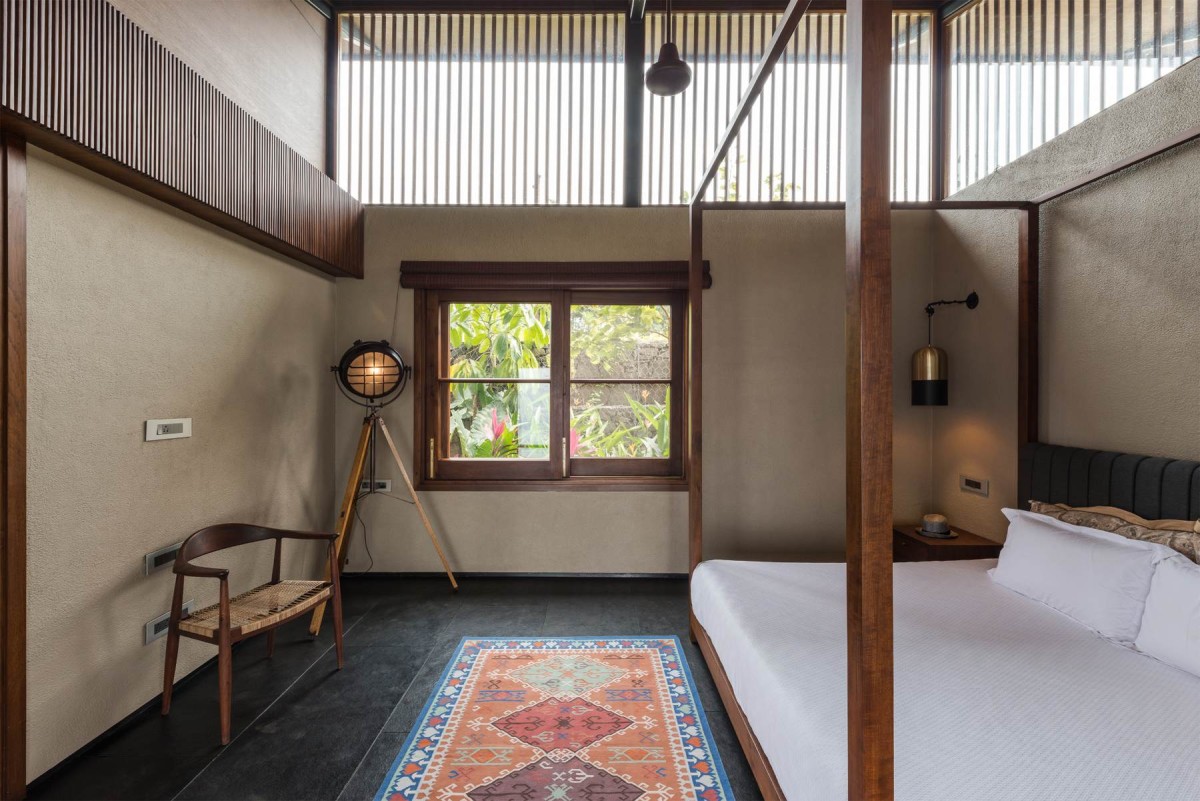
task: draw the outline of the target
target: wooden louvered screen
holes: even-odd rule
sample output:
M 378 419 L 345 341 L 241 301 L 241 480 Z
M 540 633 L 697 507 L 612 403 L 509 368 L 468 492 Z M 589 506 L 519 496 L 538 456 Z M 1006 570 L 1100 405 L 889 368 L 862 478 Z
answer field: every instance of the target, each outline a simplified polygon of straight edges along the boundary
M 90 167 L 285 254 L 333 274 L 362 276 L 362 205 L 105 0 L 55 0 L 51 2 L 0 0 L 0 99 L 5 125 L 20 128 L 33 142 L 76 158 Z
M 338 143 L 338 183 L 364 202 L 377 204 L 604 205 L 620 203 L 623 191 L 624 63 L 625 17 L 618 14 L 339 14 Z
M 949 188 L 953 193 L 975 182 L 1197 56 L 1200 0 L 979 0 L 946 22 L 951 86 Z
M 782 201 L 837 202 L 844 199 L 844 125 L 846 80 L 843 56 L 845 36 L 844 13 L 810 12 L 804 16 L 729 153 L 705 201 Z M 643 203 L 668 204 L 687 202 L 770 41 L 781 15 L 769 13 L 687 13 L 675 15 L 676 41 L 693 69 L 693 84 L 686 92 L 670 99 L 646 94 Z M 893 16 L 893 198 L 904 201 L 930 200 L 932 89 L 930 29 L 933 17 L 927 12 L 896 12 Z M 666 33 L 665 14 L 647 14 L 647 59 L 654 59 Z

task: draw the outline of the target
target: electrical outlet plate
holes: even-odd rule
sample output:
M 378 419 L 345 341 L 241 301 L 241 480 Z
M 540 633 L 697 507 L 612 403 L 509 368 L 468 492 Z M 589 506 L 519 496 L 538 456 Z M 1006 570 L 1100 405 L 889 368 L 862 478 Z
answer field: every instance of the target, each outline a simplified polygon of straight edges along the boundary
M 364 479 L 360 481 L 360 493 L 365 493 L 373 491 L 383 493 L 392 493 L 392 479 L 375 479 L 374 484 L 374 489 L 372 490 L 370 479 Z
M 190 438 L 192 434 L 192 418 L 175 418 L 173 419 L 164 419 L 146 420 L 145 425 L 145 441 L 152 441 L 182 438 Z
M 969 477 L 965 475 L 960 475 L 960 491 L 979 495 L 985 497 L 989 496 L 990 481 L 986 479 L 980 479 Z
M 146 623 L 144 627 L 144 641 L 147 645 L 156 640 L 166 635 L 169 627 L 170 615 L 170 610 Z M 190 599 L 183 604 L 182 611 L 182 617 L 185 618 L 189 616 L 194 609 L 195 605 L 194 599 Z
M 144 558 L 144 573 L 147 575 L 167 567 L 173 563 L 176 555 L 182 546 L 182 542 L 178 542 L 164 547 L 152 552 L 146 554 Z

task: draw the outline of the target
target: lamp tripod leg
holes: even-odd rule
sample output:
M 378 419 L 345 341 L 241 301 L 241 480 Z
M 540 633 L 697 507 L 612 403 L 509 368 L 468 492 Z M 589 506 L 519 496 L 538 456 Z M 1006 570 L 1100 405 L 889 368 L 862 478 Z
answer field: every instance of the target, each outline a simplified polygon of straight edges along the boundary
M 457 592 L 458 584 L 441 545 L 401 458 L 389 430 L 382 418 L 378 418 L 378 427 L 382 432 L 392 455 L 399 469 L 404 482 L 418 512 L 422 522 L 442 564 L 453 589 Z
M 373 415 L 364 419 L 349 478 L 342 501 L 337 526 L 336 555 L 340 567 L 344 558 L 354 517 L 354 509 L 357 499 L 373 430 L 378 418 Z M 319 633 L 327 605 L 322 601 L 314 609 L 309 629 L 311 635 L 316 637 Z M 325 581 L 332 581 L 328 568 L 325 568 Z

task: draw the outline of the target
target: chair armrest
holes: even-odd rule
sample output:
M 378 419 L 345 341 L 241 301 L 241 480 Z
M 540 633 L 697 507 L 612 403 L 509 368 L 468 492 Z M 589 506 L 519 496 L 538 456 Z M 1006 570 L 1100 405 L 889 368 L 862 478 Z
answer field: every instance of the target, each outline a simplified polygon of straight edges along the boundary
M 217 578 L 223 580 L 227 580 L 229 573 L 229 569 L 206 567 L 185 563 L 182 564 L 176 563 L 173 569 L 174 574 L 193 577 Z
M 338 536 L 336 533 L 320 532 L 309 532 L 282 530 L 278 530 L 278 535 L 284 538 L 302 540 L 318 540 L 331 541 L 336 540 Z

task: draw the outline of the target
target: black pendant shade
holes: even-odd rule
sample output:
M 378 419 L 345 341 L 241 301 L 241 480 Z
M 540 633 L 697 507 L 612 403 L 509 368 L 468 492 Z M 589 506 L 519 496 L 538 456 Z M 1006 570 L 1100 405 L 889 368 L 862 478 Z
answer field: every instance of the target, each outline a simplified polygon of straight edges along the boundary
M 658 59 L 646 72 L 645 81 L 646 88 L 652 93 L 659 96 L 674 96 L 687 89 L 692 79 L 692 70 L 683 60 L 674 41 L 674 32 L 672 6 L 671 0 L 666 0 L 665 6 L 666 16 L 666 39 L 659 51 Z
M 663 44 L 660 50 L 658 59 L 647 71 L 645 79 L 646 88 L 652 93 L 661 96 L 672 96 L 680 93 L 687 89 L 691 82 L 692 76 L 691 68 L 681 59 L 677 46 L 669 41 Z

